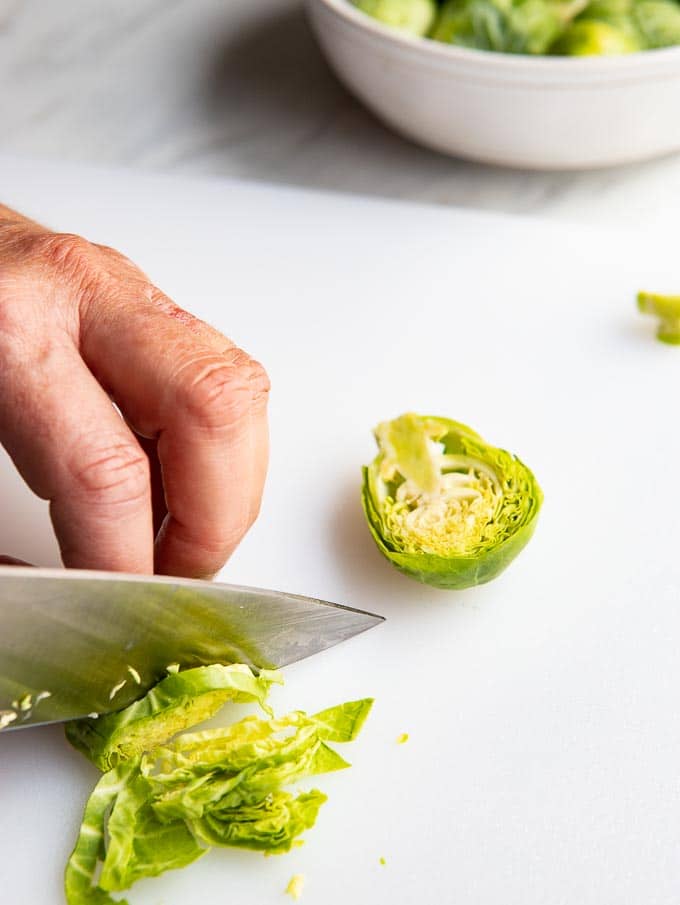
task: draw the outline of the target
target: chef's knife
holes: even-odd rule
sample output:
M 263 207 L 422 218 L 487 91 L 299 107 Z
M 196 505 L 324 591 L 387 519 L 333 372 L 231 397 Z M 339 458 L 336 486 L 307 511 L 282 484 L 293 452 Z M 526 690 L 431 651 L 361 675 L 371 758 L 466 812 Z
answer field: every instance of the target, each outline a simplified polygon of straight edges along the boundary
M 56 570 L 0 566 L 0 725 L 11 729 L 120 710 L 165 676 L 169 665 L 177 663 L 182 667 L 237 662 L 261 668 L 281 667 L 330 647 L 383 621 L 381 616 L 311 598 L 279 592 L 193 580 L 77 570 Z

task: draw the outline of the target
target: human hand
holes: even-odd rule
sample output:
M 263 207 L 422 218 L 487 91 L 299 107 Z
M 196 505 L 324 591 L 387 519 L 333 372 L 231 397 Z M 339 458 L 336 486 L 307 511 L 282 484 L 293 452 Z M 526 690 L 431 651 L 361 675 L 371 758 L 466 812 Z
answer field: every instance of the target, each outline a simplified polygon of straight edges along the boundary
M 258 514 L 268 457 L 267 401 L 269 384 L 264 368 L 217 331 L 173 304 L 137 267 L 117 251 L 68 234 L 56 234 L 0 205 L 0 440 L 31 490 L 50 503 L 50 514 L 65 566 L 199 577 L 212 576 L 225 562 Z

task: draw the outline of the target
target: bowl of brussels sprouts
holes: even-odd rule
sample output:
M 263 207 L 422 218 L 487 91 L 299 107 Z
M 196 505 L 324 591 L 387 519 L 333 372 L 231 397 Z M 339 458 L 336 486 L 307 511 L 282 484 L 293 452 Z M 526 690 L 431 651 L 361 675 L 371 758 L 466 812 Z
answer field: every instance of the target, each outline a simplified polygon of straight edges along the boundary
M 532 169 L 579 169 L 628 163 L 680 150 L 680 0 L 307 0 L 308 13 L 318 40 L 333 69 L 349 89 L 385 123 L 406 137 L 439 152 L 495 164 Z

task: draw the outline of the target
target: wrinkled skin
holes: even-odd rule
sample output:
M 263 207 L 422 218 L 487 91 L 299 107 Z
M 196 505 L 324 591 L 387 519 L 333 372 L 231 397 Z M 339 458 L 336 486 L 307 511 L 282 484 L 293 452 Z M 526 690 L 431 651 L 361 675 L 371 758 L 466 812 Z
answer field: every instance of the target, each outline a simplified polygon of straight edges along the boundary
M 65 566 L 205 577 L 219 570 L 257 516 L 267 465 L 268 434 L 266 412 L 269 382 L 263 367 L 219 332 L 175 305 L 133 263 L 116 251 L 73 235 L 54 233 L 0 205 L 0 439 L 31 490 L 50 503 L 50 513 Z

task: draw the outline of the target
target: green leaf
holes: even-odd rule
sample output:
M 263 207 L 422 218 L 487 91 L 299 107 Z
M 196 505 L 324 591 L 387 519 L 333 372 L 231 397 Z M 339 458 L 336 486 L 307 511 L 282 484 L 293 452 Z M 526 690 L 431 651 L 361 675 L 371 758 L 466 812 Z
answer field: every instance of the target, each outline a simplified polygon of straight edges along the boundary
M 229 701 L 240 702 L 256 701 L 266 710 L 265 700 L 271 684 L 281 680 L 276 672 L 264 671 L 256 677 L 247 665 L 237 664 L 226 666 L 217 664 L 168 675 L 140 700 L 121 711 L 95 719 L 83 719 L 67 724 L 66 734 L 71 744 L 87 756 L 103 771 L 110 769 L 122 761 L 140 754 L 164 742 L 181 730 L 210 718 Z
M 384 447 L 379 438 L 385 435 L 384 425 L 375 431 L 380 450 L 373 462 L 363 469 L 362 503 L 370 532 L 383 555 L 404 573 L 423 582 L 446 589 L 467 588 L 490 580 L 500 573 L 524 547 L 533 533 L 542 501 L 542 493 L 532 473 L 516 456 L 488 444 L 467 426 L 448 419 L 410 415 L 429 438 L 428 454 L 439 473 L 439 488 L 432 493 L 415 478 L 404 473 L 392 446 Z
M 106 818 L 116 799 L 124 790 L 131 774 L 137 769 L 135 762 L 123 763 L 102 776 L 87 802 L 77 842 L 68 862 L 65 874 L 65 892 L 68 905 L 114 905 L 114 900 L 103 890 L 96 885 L 94 880 L 99 862 L 104 860 Z M 124 901 L 117 905 L 128 905 Z
M 340 742 L 348 742 L 354 740 L 359 733 L 372 707 L 373 699 L 368 698 L 360 700 L 349 702 L 327 709 L 316 714 L 312 718 L 317 725 L 319 737 L 327 741 Z
M 158 875 L 167 870 L 184 867 L 196 860 L 207 852 L 207 848 L 200 846 L 183 819 L 162 823 L 155 814 L 151 806 L 151 791 L 148 781 L 136 770 L 117 797 L 107 824 L 107 850 L 99 882 L 100 888 L 111 891 L 128 889 L 137 879 Z
M 191 820 L 190 825 L 197 836 L 207 843 L 218 846 L 229 846 L 263 851 L 272 854 L 284 853 L 300 843 L 298 836 L 314 826 L 320 807 L 328 798 L 316 789 L 294 797 L 288 792 L 275 791 L 255 803 L 234 808 L 215 809 L 199 819 Z
M 359 726 L 368 711 L 364 706 L 362 714 L 355 713 L 349 719 L 345 716 L 343 730 L 333 729 L 299 711 L 280 719 L 268 721 L 247 718 L 226 730 L 207 730 L 201 733 L 186 734 L 143 758 L 141 769 L 154 791 L 154 811 L 161 820 L 172 820 L 182 816 L 197 819 L 216 809 L 234 810 L 241 806 L 254 804 L 266 797 L 271 790 L 304 777 L 346 768 L 348 763 L 324 743 L 324 737 L 335 734 L 344 741 L 356 736 Z M 242 729 L 244 741 L 239 742 Z

